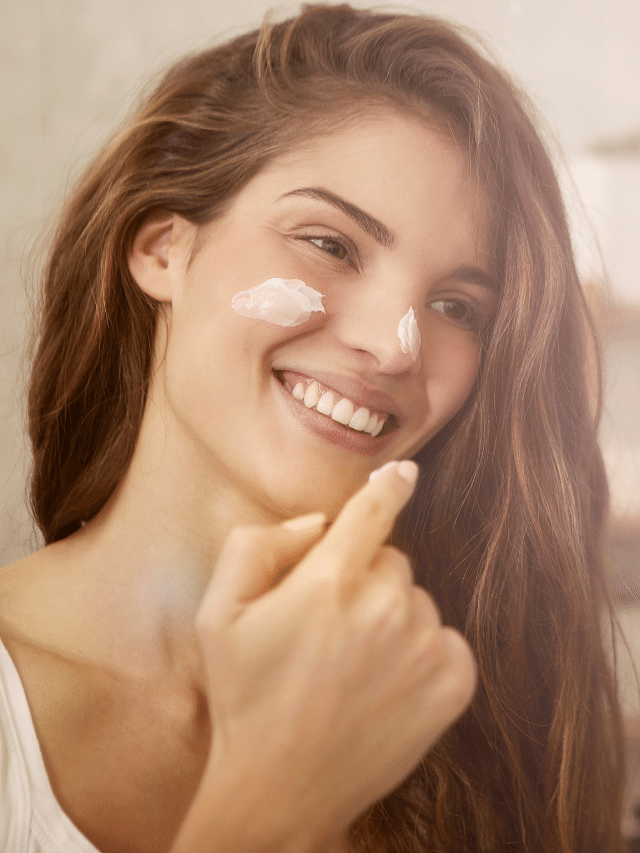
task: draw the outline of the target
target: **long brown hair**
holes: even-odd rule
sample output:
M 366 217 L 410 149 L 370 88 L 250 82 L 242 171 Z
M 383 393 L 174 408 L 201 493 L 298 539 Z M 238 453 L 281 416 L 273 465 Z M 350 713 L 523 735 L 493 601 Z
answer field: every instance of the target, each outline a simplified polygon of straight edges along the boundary
M 621 726 L 614 682 L 602 644 L 602 616 L 610 613 L 604 582 L 600 541 L 607 494 L 601 456 L 596 442 L 597 408 L 589 389 L 590 325 L 574 264 L 558 183 L 523 96 L 470 39 L 437 18 L 372 13 L 343 6 L 311 6 L 291 20 L 271 25 L 178 63 L 87 171 L 63 211 L 44 275 L 40 321 L 28 403 L 33 462 L 31 509 L 47 543 L 65 537 L 104 506 L 124 475 L 133 452 L 145 404 L 159 306 L 136 287 L 125 261 L 138 226 L 153 210 L 165 207 L 200 225 L 214 218 L 265 164 L 307 135 L 324 133 L 382 103 L 434 122 L 454 135 L 486 200 L 493 240 L 492 264 L 501 289 L 497 314 L 483 339 L 483 362 L 472 398 L 452 423 L 417 455 L 423 471 L 420 488 L 398 527 L 397 538 L 411 554 L 417 579 L 435 596 L 446 621 L 463 632 L 475 650 L 480 687 L 468 713 L 451 728 L 400 787 L 357 819 L 349 831 L 353 850 L 446 853 L 507 850 L 553 853 L 619 853 L 623 760 Z

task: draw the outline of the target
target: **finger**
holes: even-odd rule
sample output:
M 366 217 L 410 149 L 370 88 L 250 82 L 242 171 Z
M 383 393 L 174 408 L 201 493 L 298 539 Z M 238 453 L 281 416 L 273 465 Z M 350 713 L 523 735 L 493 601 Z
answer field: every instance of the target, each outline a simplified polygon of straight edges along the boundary
M 395 613 L 394 620 L 405 625 L 409 632 L 415 631 L 419 633 L 441 627 L 442 623 L 440 612 L 431 596 L 421 587 L 415 585 L 409 559 L 405 554 L 392 546 L 384 545 L 380 550 L 372 562 L 370 571 L 366 573 L 366 578 L 359 588 L 358 605 L 370 614 L 375 611 Z
M 414 584 L 414 579 L 410 561 L 405 553 L 391 545 L 383 545 L 378 551 L 370 564 L 370 569 L 367 575 L 367 581 L 371 583 L 391 584 L 403 590 L 408 596 Z
M 366 584 L 372 588 L 376 585 L 383 590 L 391 588 L 400 592 L 406 599 L 407 607 L 411 614 L 412 625 L 416 628 L 423 628 L 427 626 L 441 626 L 442 622 L 440 611 L 431 595 L 422 587 L 415 584 L 410 561 L 406 554 L 393 546 L 383 545 L 371 563 L 371 569 L 366 576 Z
M 418 630 L 428 626 L 442 626 L 442 619 L 440 611 L 431 595 L 422 587 L 414 584 L 411 588 L 409 594 L 411 600 L 412 626 L 414 630 Z
M 216 565 L 212 579 L 202 604 L 203 608 L 231 602 L 244 603 L 254 599 L 277 585 L 283 574 L 283 569 L 293 562 L 300 559 L 325 531 L 326 517 L 324 513 L 316 513 L 293 519 L 278 525 L 237 527 L 233 528 L 224 543 Z
M 340 583 L 345 589 L 360 581 L 363 571 L 368 570 L 379 550 L 389 537 L 398 515 L 409 499 L 414 490 L 418 472 L 417 464 L 408 460 L 386 464 L 348 501 L 325 536 L 313 549 L 305 563 L 310 562 L 315 566 L 331 567 L 338 573 Z

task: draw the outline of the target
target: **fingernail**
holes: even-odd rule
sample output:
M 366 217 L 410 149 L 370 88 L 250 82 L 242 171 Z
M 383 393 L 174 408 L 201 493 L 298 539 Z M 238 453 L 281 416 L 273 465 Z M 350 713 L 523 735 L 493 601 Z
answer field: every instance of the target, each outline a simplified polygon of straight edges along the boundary
M 398 474 L 412 486 L 416 483 L 419 471 L 418 465 L 413 460 L 402 460 L 398 466 Z
M 380 473 L 387 469 L 394 466 L 398 466 L 398 461 L 389 461 L 379 468 L 371 472 L 368 479 L 371 481 L 375 479 Z
M 370 481 L 374 479 L 383 471 L 389 468 L 394 467 L 399 475 L 407 482 L 411 485 L 414 485 L 417 479 L 419 469 L 417 464 L 410 460 L 402 460 L 401 462 L 393 461 L 386 463 L 378 469 L 374 470 L 369 476 Z
M 281 524 L 282 527 L 289 530 L 300 531 L 320 526 L 326 524 L 326 515 L 321 512 L 317 512 L 290 519 Z

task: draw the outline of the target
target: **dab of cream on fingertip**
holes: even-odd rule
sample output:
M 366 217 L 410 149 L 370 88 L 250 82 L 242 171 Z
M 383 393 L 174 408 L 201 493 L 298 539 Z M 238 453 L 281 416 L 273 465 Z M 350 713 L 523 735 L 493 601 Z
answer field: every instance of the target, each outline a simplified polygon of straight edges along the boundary
M 401 319 L 397 331 L 403 353 L 410 352 L 414 362 L 417 358 L 419 353 L 421 342 L 421 337 L 414 311 L 411 306 L 408 311 Z
M 260 320 L 277 326 L 290 327 L 299 325 L 306 322 L 314 312 L 327 313 L 322 303 L 323 294 L 306 285 L 303 281 L 278 278 L 272 278 L 250 289 L 239 292 L 232 298 L 231 306 L 236 314 L 252 319 Z

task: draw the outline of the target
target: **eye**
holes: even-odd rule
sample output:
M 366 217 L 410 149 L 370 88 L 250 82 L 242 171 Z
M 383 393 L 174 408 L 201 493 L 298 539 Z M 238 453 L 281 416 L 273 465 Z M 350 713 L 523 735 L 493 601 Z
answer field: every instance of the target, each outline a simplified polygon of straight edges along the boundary
M 323 233 L 318 225 L 318 229 L 310 227 L 292 235 L 294 239 L 308 245 L 314 252 L 319 253 L 326 259 L 332 261 L 337 270 L 344 272 L 349 268 L 356 269 L 360 268 L 360 259 L 358 249 L 350 239 L 338 232 L 330 233 L 326 231 Z
M 349 257 L 349 250 L 341 243 L 337 240 L 326 237 L 313 237 L 311 238 L 306 238 L 308 241 L 324 252 L 339 260 L 347 260 Z
M 440 313 L 469 330 L 478 330 L 482 324 L 482 313 L 475 305 L 459 299 L 441 299 L 429 303 L 431 308 Z

